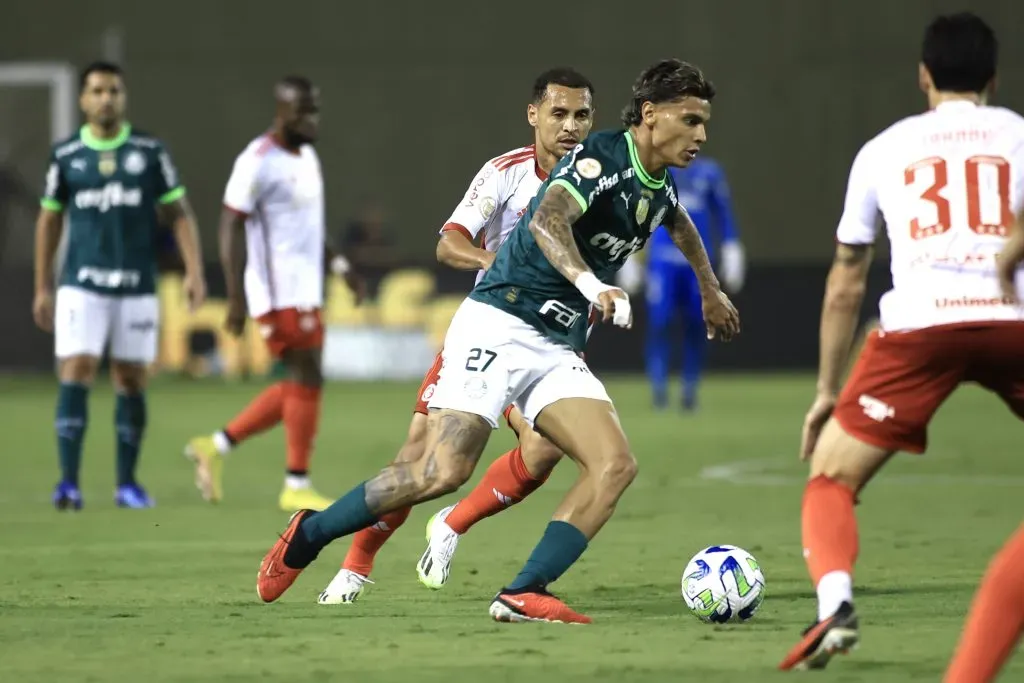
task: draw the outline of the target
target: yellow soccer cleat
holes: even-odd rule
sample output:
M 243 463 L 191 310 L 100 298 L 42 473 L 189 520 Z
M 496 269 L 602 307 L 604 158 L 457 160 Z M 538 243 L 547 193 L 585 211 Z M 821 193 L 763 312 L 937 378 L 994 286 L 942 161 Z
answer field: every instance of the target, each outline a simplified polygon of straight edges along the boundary
M 294 512 L 304 509 L 320 511 L 330 506 L 335 500 L 326 498 L 310 487 L 300 488 L 293 488 L 285 486 L 279 497 L 279 507 L 286 512 Z
M 216 447 L 212 436 L 200 436 L 190 440 L 186 446 L 184 455 L 195 463 L 195 483 L 205 501 L 217 503 L 223 499 L 222 477 L 224 458 Z

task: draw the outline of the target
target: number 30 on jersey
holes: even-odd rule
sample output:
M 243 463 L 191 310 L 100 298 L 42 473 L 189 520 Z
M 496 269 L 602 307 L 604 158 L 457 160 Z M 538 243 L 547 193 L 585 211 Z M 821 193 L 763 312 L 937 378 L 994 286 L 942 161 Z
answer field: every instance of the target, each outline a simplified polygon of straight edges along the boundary
M 931 169 L 933 181 L 920 195 L 920 199 L 932 205 L 925 215 L 936 218 L 933 224 L 924 224 L 921 216 L 913 218 L 910 223 L 910 237 L 916 240 L 946 233 L 957 222 L 965 221 L 969 229 L 977 234 L 1005 237 L 1014 221 L 1010 202 L 1010 164 L 1005 158 L 994 156 L 972 156 L 964 162 L 964 178 L 966 185 L 966 207 L 956 206 L 958 212 L 965 210 L 965 215 L 954 215 L 953 203 L 942 193 L 949 183 L 950 164 L 945 158 L 935 156 L 910 164 L 904 171 L 904 184 L 908 187 L 918 184 L 925 177 L 922 172 Z

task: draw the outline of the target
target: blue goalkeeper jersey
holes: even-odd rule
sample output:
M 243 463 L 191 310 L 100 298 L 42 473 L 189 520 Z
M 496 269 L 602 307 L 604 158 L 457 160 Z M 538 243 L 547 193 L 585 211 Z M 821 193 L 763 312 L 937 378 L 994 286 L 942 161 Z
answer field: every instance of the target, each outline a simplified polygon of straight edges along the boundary
M 714 264 L 719 244 L 739 239 L 731 207 L 729 189 L 724 172 L 717 162 L 711 159 L 698 157 L 688 168 L 670 168 L 677 191 L 680 204 L 686 209 L 698 230 L 710 258 Z M 655 231 L 649 242 L 647 260 L 650 265 L 663 264 L 688 265 L 685 257 L 674 243 L 663 225 Z

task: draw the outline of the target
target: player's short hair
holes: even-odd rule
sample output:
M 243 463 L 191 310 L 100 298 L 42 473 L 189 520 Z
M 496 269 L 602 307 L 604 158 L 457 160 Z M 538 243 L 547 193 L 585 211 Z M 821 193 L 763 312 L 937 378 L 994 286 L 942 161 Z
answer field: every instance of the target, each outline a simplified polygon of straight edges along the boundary
M 311 92 L 315 87 L 310 79 L 306 77 L 298 75 L 286 75 L 278 81 L 278 86 L 284 86 L 293 88 L 301 92 Z
M 640 124 L 642 120 L 641 109 L 644 102 L 660 103 L 669 102 L 689 96 L 711 101 L 717 90 L 698 67 L 677 59 L 667 59 L 658 62 L 644 70 L 634 82 L 631 101 L 623 110 L 621 117 L 622 123 L 627 127 Z
M 120 66 L 114 63 L 106 61 L 95 61 L 85 66 L 80 72 L 79 77 L 80 92 L 83 91 L 90 75 L 94 73 L 102 73 L 116 75 L 123 79 L 124 75 Z
M 995 76 L 998 52 L 998 43 L 992 28 L 982 19 L 969 11 L 937 17 L 930 23 L 925 32 L 922 49 L 922 61 L 930 74 L 937 91 L 981 93 Z
M 595 91 L 592 82 L 579 72 L 570 67 L 556 67 L 547 70 L 540 74 L 534 81 L 532 89 L 532 102 L 538 105 L 546 95 L 548 85 L 558 85 L 569 88 L 578 89 L 586 88 L 593 98 Z

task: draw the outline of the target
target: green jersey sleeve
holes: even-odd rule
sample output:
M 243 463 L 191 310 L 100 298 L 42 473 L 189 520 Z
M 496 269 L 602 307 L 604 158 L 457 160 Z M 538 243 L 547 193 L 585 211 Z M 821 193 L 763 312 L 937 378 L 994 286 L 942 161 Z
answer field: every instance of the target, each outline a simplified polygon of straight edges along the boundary
M 569 192 L 576 200 L 584 213 L 589 209 L 596 195 L 605 188 L 601 185 L 612 185 L 610 177 L 619 170 L 614 160 L 595 144 L 585 141 L 564 157 L 552 172 L 551 186 L 560 186 Z
M 179 176 L 170 154 L 163 145 L 161 145 L 154 150 L 158 161 L 152 168 L 152 172 L 156 174 L 155 180 L 157 201 L 161 204 L 168 204 L 184 197 L 186 193 L 184 186 L 181 184 Z
M 44 188 L 40 203 L 43 208 L 57 212 L 62 211 L 66 206 L 69 196 L 69 189 L 64 171 L 55 152 L 51 152 L 44 184 Z

